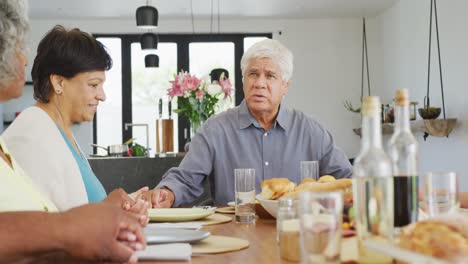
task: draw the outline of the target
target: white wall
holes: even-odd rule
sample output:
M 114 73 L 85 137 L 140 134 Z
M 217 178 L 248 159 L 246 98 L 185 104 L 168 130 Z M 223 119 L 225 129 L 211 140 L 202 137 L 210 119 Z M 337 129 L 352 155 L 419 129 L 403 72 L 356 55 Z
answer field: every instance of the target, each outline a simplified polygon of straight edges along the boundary
M 361 19 L 312 19 L 290 20 L 221 20 L 221 32 L 274 32 L 274 38 L 281 41 L 290 48 L 295 56 L 295 66 L 291 89 L 285 100 L 288 105 L 312 115 L 326 126 L 334 136 L 337 144 L 344 149 L 348 156 L 354 157 L 359 149 L 359 138 L 353 134 L 351 128 L 359 125 L 360 120 L 359 115 L 346 111 L 342 103 L 344 99 L 350 99 L 355 103 L 359 102 L 360 90 L 361 38 Z M 141 33 L 136 27 L 134 20 L 101 20 L 32 20 L 28 44 L 30 50 L 27 80 L 32 79 L 29 75 L 37 45 L 44 34 L 56 24 L 62 24 L 67 27 L 78 27 L 86 31 L 94 33 Z M 161 19 L 158 32 L 182 33 L 191 33 L 191 25 L 189 20 L 167 20 Z M 79 143 L 87 153 L 91 149 L 86 147 L 92 140 L 91 123 L 86 123 L 76 130 L 76 136 Z M 209 31 L 209 20 L 196 20 L 194 29 L 199 33 Z
M 457 172 L 461 177 L 460 187 L 462 191 L 468 191 L 468 128 L 466 124 L 468 117 L 468 110 L 465 102 L 468 97 L 468 32 L 466 27 L 468 20 L 466 13 L 468 9 L 468 0 L 452 0 L 450 1 L 438 1 L 438 9 L 440 40 L 444 83 L 446 111 L 447 117 L 458 117 L 458 127 L 450 134 L 449 138 L 430 137 L 424 142 L 421 134 L 416 134 L 420 144 L 420 163 L 421 173 L 433 170 L 452 170 Z M 430 1 L 424 0 L 413 0 L 411 1 L 401 1 L 375 19 L 376 29 L 380 39 L 382 62 L 378 69 L 381 73 L 381 77 L 378 81 L 379 94 L 383 96 L 384 100 L 390 100 L 396 88 L 403 87 L 410 89 L 412 99 L 417 101 L 421 104 L 426 93 L 427 79 L 427 65 Z M 430 95 L 432 105 L 441 106 L 441 98 L 438 63 L 436 53 L 435 31 L 433 31 L 433 48 Z

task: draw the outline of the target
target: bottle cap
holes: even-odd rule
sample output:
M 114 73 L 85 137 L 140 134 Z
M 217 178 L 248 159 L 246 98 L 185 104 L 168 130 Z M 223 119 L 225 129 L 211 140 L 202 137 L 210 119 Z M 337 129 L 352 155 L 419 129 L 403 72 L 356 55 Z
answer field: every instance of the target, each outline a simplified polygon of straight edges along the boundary
M 404 106 L 409 105 L 409 94 L 408 89 L 398 89 L 396 93 L 395 102 L 396 105 L 399 106 Z
M 380 100 L 378 96 L 366 96 L 368 97 L 364 97 L 363 101 L 362 108 L 361 112 L 363 116 L 380 116 L 381 106 Z

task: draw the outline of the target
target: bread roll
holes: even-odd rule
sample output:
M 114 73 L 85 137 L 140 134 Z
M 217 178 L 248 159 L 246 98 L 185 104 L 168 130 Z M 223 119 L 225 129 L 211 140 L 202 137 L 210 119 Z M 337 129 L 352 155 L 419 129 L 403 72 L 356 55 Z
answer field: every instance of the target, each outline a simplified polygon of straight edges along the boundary
M 274 200 L 282 196 L 286 193 L 291 191 L 292 189 L 293 191 L 296 186 L 296 184 L 290 181 L 286 178 L 274 178 L 272 179 L 264 180 L 261 185 L 262 190 L 259 196 L 260 196 L 261 199 Z
M 300 185 L 301 184 L 308 182 L 316 182 L 316 180 L 312 178 L 305 178 L 301 181 Z
M 468 220 L 465 216 L 452 214 L 419 222 L 409 226 L 404 229 L 400 238 L 399 246 L 406 249 L 445 260 L 455 263 L 464 263 L 468 258 Z
M 318 182 L 322 183 L 326 183 L 335 181 L 336 180 L 335 177 L 334 177 L 331 175 L 324 175 L 319 178 Z

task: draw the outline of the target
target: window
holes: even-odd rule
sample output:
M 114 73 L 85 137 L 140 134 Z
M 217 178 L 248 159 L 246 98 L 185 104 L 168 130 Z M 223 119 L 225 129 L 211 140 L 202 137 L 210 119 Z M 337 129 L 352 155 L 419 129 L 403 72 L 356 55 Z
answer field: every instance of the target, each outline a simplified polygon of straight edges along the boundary
M 252 45 L 267 38 L 268 37 L 247 37 L 245 38 L 244 39 L 244 52 L 248 50 Z
M 95 143 L 101 146 L 108 146 L 114 144 L 118 144 L 122 143 L 122 63 L 121 54 L 122 44 L 120 38 L 96 38 L 105 45 L 109 54 L 113 60 L 113 66 L 106 74 L 106 81 L 104 84 L 104 90 L 106 94 L 106 100 L 99 105 L 95 120 L 95 133 L 98 141 L 94 140 Z M 104 155 L 108 154 L 105 150 L 97 148 L 97 154 Z
M 235 80 L 234 76 L 235 72 L 234 59 L 234 43 L 230 42 L 206 42 L 202 43 L 189 43 L 189 52 L 190 56 L 189 60 L 190 64 L 190 72 L 199 77 L 207 76 L 213 68 L 222 68 L 228 70 L 233 87 L 235 87 Z M 231 100 L 220 100 L 218 103 L 218 109 L 216 109 L 216 113 L 218 113 L 233 107 L 235 102 L 232 96 Z
M 242 76 L 240 68 L 240 61 L 245 49 L 254 43 L 266 38 L 272 38 L 270 33 L 261 34 L 222 34 L 210 35 L 206 34 L 194 35 L 159 35 L 158 49 L 155 53 L 160 57 L 160 67 L 153 69 L 144 67 L 144 57 L 147 53 L 140 50 L 139 35 L 117 34 L 96 34 L 97 39 L 105 45 L 114 62 L 113 67 L 106 75 L 105 89 L 107 97 L 106 101 L 100 104 L 93 126 L 93 142 L 105 146 L 121 143 L 130 138 L 136 138 L 139 144 L 146 145 L 146 131 L 144 127 L 131 127 L 125 130 L 125 123 L 148 124 L 149 130 L 149 146 L 154 152 L 156 139 L 155 132 L 155 121 L 158 116 L 158 99 L 163 97 L 163 118 L 168 116 L 166 90 L 171 84 L 167 82 L 178 72 L 183 69 L 201 77 L 207 75 L 214 68 L 224 68 L 229 71 L 230 79 L 236 90 L 232 100 L 221 107 L 219 112 L 238 104 L 243 100 L 242 81 Z M 184 117 L 171 114 L 174 121 L 174 146 L 176 151 L 182 151 L 188 136 L 184 131 L 189 131 L 189 122 Z M 177 106 L 175 102 L 171 108 L 176 109 Z
M 173 43 L 160 43 L 156 52 L 159 57 L 160 63 L 158 68 L 145 68 L 144 61 L 145 55 L 150 54 L 141 49 L 140 43 L 131 43 L 131 50 L 132 89 L 132 123 L 137 124 L 148 124 L 149 132 L 148 138 L 150 151 L 152 155 L 156 149 L 156 118 L 160 119 L 158 111 L 158 103 L 159 99 L 163 99 L 163 118 L 169 118 L 167 89 L 170 85 L 169 80 L 173 79 L 173 75 L 177 70 L 177 44 Z M 132 135 L 139 144 L 146 145 L 146 131 L 144 127 L 132 126 Z M 174 150 L 178 150 L 177 126 L 177 122 L 174 122 Z M 177 119 L 176 115 L 172 114 L 171 119 Z

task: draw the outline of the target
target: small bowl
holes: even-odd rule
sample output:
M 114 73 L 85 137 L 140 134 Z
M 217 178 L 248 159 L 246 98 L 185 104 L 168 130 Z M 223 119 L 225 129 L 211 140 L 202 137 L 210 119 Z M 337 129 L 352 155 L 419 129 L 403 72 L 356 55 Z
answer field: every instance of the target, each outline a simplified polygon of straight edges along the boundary
M 419 108 L 418 111 L 420 116 L 424 119 L 435 119 L 439 116 L 441 112 L 441 108 L 439 107 L 431 107 L 427 108 Z

